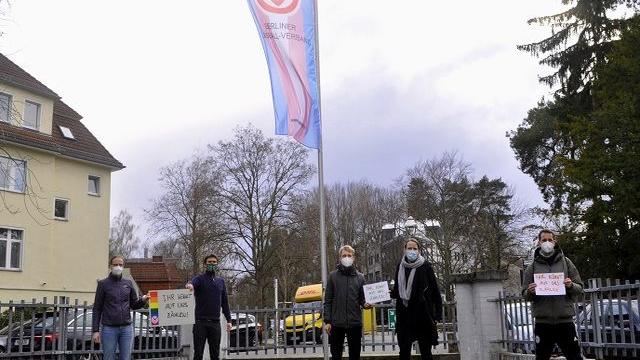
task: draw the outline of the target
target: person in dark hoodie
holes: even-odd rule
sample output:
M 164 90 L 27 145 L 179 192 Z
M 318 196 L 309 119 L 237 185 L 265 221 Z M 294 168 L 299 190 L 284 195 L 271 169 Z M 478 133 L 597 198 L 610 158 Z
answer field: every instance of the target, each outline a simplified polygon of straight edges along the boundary
M 329 335 L 332 359 L 342 359 L 345 335 L 346 336 L 349 349 L 349 360 L 360 360 L 362 328 L 362 308 L 368 309 L 372 306 L 365 303 L 363 286 L 365 282 L 363 274 L 357 271 L 353 264 L 355 259 L 355 251 L 349 244 L 339 248 L 340 262 L 335 270 L 330 273 L 325 291 L 324 306 L 324 315 L 325 329 Z
M 203 261 L 205 268 L 205 272 L 194 277 L 190 282 L 186 284 L 186 288 L 194 292 L 195 302 L 195 323 L 193 327 L 194 347 L 194 360 L 200 360 L 203 358 L 204 346 L 208 341 L 209 349 L 210 359 L 215 360 L 219 359 L 219 353 L 221 337 L 220 317 L 221 308 L 227 322 L 226 331 L 229 332 L 232 326 L 231 322 L 231 318 L 225 282 L 222 278 L 215 275 L 218 271 L 218 257 L 212 254 L 205 257 Z
M 395 279 L 395 286 L 391 292 L 391 297 L 396 299 L 396 329 L 399 348 L 399 360 L 411 359 L 411 348 L 414 341 L 418 342 L 422 359 L 432 359 L 431 347 L 438 344 L 437 322 L 442 320 L 442 300 L 434 272 L 430 264 L 422 255 L 420 242 L 414 238 L 409 238 L 405 243 L 403 257 L 396 270 Z
M 545 229 L 538 234 L 538 247 L 535 251 L 533 263 L 526 268 L 523 278 L 523 294 L 527 301 L 531 301 L 534 321 L 534 332 L 536 344 L 536 360 L 546 360 L 550 359 L 554 343 L 559 346 L 567 360 L 583 359 L 573 320 L 574 314 L 574 303 L 577 297 L 583 293 L 583 284 L 578 271 L 570 259 L 565 256 L 555 240 L 555 236 L 552 231 Z M 536 294 L 536 285 L 534 281 L 534 274 L 540 273 L 564 273 L 564 284 L 566 288 L 566 295 L 542 296 Z
M 93 343 L 102 344 L 103 360 L 115 360 L 117 347 L 119 351 L 119 360 L 130 360 L 133 341 L 133 328 L 131 316 L 131 311 L 144 307 L 149 299 L 148 295 L 138 297 L 132 281 L 121 278 L 124 266 L 124 258 L 120 256 L 115 256 L 110 259 L 110 273 L 108 277 L 98 282 L 93 309 L 92 321 Z

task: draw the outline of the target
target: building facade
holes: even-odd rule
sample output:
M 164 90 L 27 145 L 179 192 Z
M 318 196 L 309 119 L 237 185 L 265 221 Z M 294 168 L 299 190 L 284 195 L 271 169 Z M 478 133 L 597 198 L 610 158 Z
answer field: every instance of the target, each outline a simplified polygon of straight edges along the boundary
M 0 302 L 11 300 L 51 299 L 55 296 L 64 296 L 72 299 L 93 300 L 97 279 L 107 274 L 111 173 L 125 167 L 110 154 L 81 122 L 82 117 L 63 102 L 57 94 L 4 56 L 0 54 Z

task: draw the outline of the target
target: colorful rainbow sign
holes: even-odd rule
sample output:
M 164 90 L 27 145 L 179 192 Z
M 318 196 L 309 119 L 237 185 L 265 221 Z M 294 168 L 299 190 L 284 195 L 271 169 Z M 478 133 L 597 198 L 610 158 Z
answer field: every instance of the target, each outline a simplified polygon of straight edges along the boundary
M 150 297 L 149 306 L 150 322 L 152 326 L 162 326 L 195 324 L 195 300 L 192 292 L 185 289 L 177 290 L 153 290 L 149 292 Z
M 156 291 L 150 291 L 150 297 L 149 308 L 151 324 L 153 326 L 158 326 L 160 321 L 159 316 L 159 311 L 158 292 Z

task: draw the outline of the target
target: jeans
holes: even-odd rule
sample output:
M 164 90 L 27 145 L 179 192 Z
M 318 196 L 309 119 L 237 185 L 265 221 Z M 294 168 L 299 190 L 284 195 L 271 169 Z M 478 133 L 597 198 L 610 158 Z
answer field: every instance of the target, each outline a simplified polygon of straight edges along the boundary
M 197 320 L 193 326 L 194 350 L 194 360 L 202 360 L 205 343 L 208 342 L 209 346 L 209 354 L 211 360 L 219 360 L 219 353 L 221 337 L 221 328 L 219 320 L 208 321 L 206 320 Z
M 133 326 L 131 325 L 115 326 L 103 325 L 101 333 L 101 340 L 103 352 L 103 360 L 116 360 L 116 349 L 119 349 L 119 360 L 131 360 L 131 353 L 133 342 Z
M 333 360 L 338 359 L 342 359 L 342 355 L 344 346 L 344 340 L 346 335 L 349 349 L 349 360 L 359 360 L 360 358 L 361 347 L 362 327 L 358 325 L 358 327 L 345 328 L 341 327 L 332 327 L 329 340 L 332 358 Z

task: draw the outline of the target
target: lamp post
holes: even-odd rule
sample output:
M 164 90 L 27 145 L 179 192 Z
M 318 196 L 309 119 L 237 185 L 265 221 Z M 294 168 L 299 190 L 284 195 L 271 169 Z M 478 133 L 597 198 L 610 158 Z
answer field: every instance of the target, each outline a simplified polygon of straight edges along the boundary
M 417 228 L 417 223 L 413 217 L 409 216 L 405 222 L 404 225 L 405 229 L 405 233 L 409 235 L 410 236 L 414 236 L 416 232 Z

